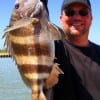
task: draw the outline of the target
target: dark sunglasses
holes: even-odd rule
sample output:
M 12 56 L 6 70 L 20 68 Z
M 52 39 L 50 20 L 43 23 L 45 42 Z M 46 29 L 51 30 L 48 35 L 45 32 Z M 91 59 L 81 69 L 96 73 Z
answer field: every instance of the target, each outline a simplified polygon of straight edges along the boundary
M 81 16 L 87 16 L 89 13 L 88 9 L 82 9 L 78 11 L 75 11 L 71 9 L 65 9 L 64 11 L 66 15 L 67 16 L 71 17 L 75 15 L 77 13 Z

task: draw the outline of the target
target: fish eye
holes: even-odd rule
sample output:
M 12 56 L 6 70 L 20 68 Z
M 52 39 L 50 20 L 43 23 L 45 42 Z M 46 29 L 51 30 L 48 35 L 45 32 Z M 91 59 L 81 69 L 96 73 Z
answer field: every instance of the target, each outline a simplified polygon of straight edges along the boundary
M 17 9 L 19 8 L 19 4 L 18 2 L 15 6 L 16 10 Z

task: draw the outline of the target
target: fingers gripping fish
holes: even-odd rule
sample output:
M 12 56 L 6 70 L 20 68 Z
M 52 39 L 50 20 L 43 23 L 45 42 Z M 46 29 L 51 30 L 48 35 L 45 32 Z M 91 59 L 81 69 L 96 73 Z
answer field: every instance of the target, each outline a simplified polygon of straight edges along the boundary
M 44 6 L 42 2 L 39 0 L 16 0 L 15 7 L 13 11 L 9 25 L 5 30 L 6 41 L 8 50 L 9 52 L 13 57 L 17 65 L 22 78 L 27 85 L 31 87 L 32 91 L 32 100 L 46 100 L 46 98 L 43 92 L 43 87 L 51 88 L 51 87 L 57 83 L 58 79 L 57 78 L 53 79 L 54 75 L 57 77 L 58 77 L 59 74 L 63 74 L 62 70 L 57 66 L 59 65 L 54 63 L 55 55 L 54 40 L 62 39 L 61 30 L 54 25 L 49 22 L 49 17 L 47 11 Z

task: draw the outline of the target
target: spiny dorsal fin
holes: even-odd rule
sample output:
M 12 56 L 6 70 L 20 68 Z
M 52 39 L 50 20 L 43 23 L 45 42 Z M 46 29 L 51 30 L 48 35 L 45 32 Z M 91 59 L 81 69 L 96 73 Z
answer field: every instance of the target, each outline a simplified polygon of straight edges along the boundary
M 65 34 L 62 29 L 54 24 L 53 24 L 49 22 L 48 23 L 48 28 L 51 34 L 50 34 L 52 39 L 55 40 L 60 40 L 64 38 L 65 36 Z

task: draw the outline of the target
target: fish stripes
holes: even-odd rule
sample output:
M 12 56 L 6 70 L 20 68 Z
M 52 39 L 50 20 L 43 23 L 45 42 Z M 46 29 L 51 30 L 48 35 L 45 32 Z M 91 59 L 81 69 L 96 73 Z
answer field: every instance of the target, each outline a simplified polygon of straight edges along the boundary
M 21 73 L 37 73 L 35 72 L 40 73 L 44 73 L 42 72 L 46 73 L 50 72 L 52 68 L 51 66 L 45 65 L 34 65 L 28 64 L 24 64 L 22 65 L 18 65 L 20 70 L 23 72 Z
M 39 57 L 35 56 L 28 55 L 30 56 L 26 56 L 20 55 L 22 56 L 14 55 L 16 60 L 16 62 L 18 65 L 27 64 L 33 64 L 38 65 L 38 64 L 42 65 L 46 65 L 51 66 L 53 64 L 53 60 L 52 57 L 41 55 L 43 56 L 37 56 Z M 51 61 L 52 61 L 52 62 L 51 63 Z
M 49 73 L 37 73 L 39 74 L 35 73 L 23 73 L 23 74 L 25 77 L 26 78 L 29 80 L 37 80 L 35 81 L 41 80 L 42 81 L 46 79 L 49 75 Z M 37 83 L 36 85 L 38 85 Z M 35 84 L 35 83 L 34 82 L 34 84 Z M 44 85 L 44 84 L 43 83 L 43 85 Z
M 47 42 L 44 41 L 48 41 L 48 35 L 42 34 L 38 35 L 40 36 L 34 35 L 31 33 L 31 35 L 27 36 L 18 36 L 18 37 L 13 34 L 8 34 L 9 40 L 14 43 L 23 44 L 31 44 L 40 43 L 41 41 L 42 44 Z M 21 34 L 20 32 L 19 34 Z M 25 32 L 25 34 L 26 34 L 26 33 Z M 42 39 L 42 37 L 43 37 L 43 38 Z M 52 42 L 52 41 L 51 40 L 51 42 Z
M 45 44 L 40 43 L 42 44 L 39 43 L 33 44 L 26 45 L 28 44 L 22 44 L 14 43 L 12 42 L 13 49 L 16 55 L 23 55 L 28 56 L 30 51 L 31 56 L 32 55 L 38 56 L 41 55 L 45 55 L 43 56 L 47 55 L 45 56 L 51 56 L 50 53 L 47 53 L 51 51 L 51 50 L 50 46 L 45 43 Z

